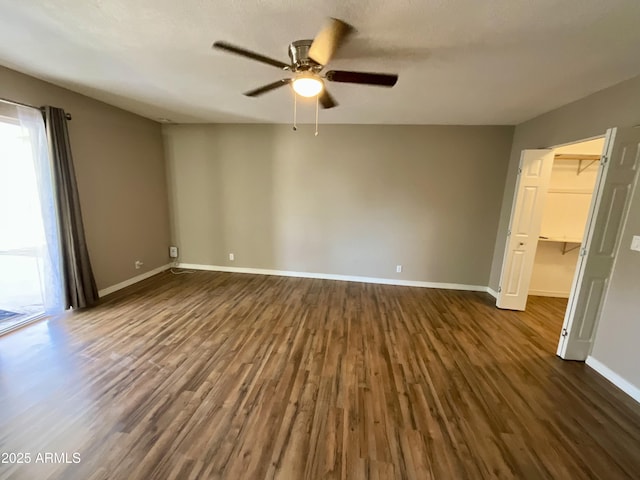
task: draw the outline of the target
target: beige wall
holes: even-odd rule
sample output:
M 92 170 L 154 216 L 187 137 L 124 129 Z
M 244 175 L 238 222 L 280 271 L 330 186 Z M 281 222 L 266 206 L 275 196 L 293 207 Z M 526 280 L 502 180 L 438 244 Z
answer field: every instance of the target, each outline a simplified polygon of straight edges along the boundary
M 519 156 L 521 149 L 547 147 L 601 135 L 610 127 L 640 125 L 640 76 L 632 79 L 526 122 L 516 127 L 507 180 L 502 205 L 502 209 L 492 268 L 491 283 L 492 288 L 497 288 L 504 249 L 504 245 L 514 189 Z M 623 234 L 621 246 L 613 271 L 609 290 L 605 300 L 594 344 L 592 356 L 640 389 L 640 351 L 637 346 L 637 341 L 640 336 L 640 323 L 637 318 L 640 307 L 640 283 L 637 278 L 640 267 L 640 254 L 629 250 L 632 235 L 640 235 L 640 194 L 637 187 L 628 216 L 628 222 Z
M 563 254 L 563 243 L 557 242 L 549 242 L 539 241 L 535 255 L 535 260 L 530 282 L 528 295 L 535 295 L 566 298 L 569 297 L 571 287 L 577 264 L 579 249 L 577 244 L 568 244 L 566 248 L 575 248 Z
M 575 143 L 573 143 L 554 148 L 554 155 L 565 154 L 594 155 L 602 155 L 604 148 L 605 138 L 604 136 L 599 138 L 591 140 Z
M 181 262 L 187 263 L 271 269 L 487 286 L 513 127 L 386 126 L 320 125 L 320 135 L 314 138 L 312 126 L 303 126 L 295 133 L 285 125 L 185 125 L 164 127 L 166 153 L 168 162 L 174 239 L 181 249 Z M 394 271 L 397 264 L 405 266 L 402 274 Z M 235 253 L 235 262 L 228 261 L 229 252 Z
M 158 123 L 26 75 L 0 67 L 0 97 L 37 106 L 48 104 L 63 108 L 74 116 L 69 126 L 82 210 L 89 250 L 98 286 L 101 289 L 123 281 L 168 262 L 169 226 L 166 181 L 161 129 Z M 136 258 L 144 261 L 144 267 L 137 271 L 133 265 Z

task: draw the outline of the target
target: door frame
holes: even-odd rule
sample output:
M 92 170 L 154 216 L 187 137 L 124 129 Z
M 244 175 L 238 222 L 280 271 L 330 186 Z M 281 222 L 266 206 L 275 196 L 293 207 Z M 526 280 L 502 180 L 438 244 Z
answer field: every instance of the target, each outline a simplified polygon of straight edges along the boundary
M 579 143 L 582 143 L 597 139 L 606 138 L 606 130 L 603 134 L 590 137 L 579 140 L 558 144 L 545 148 L 552 150 L 562 147 Z M 514 210 L 517 204 L 519 189 L 518 190 L 519 180 L 517 178 L 513 196 L 509 222 L 507 229 L 511 229 L 511 224 L 513 220 Z M 503 261 L 501 265 L 501 273 L 499 281 L 499 285 L 503 284 L 504 266 L 508 249 L 510 237 L 508 235 L 505 241 L 505 252 L 503 255 Z M 590 209 L 585 228 L 590 224 L 597 214 L 596 210 Z M 594 187 L 594 196 L 596 192 L 596 189 L 601 187 L 598 176 L 598 178 Z M 559 333 L 559 347 L 562 343 L 563 335 L 562 329 Z M 578 271 L 579 261 L 576 265 L 574 272 L 574 283 L 576 280 L 575 276 Z M 569 299 L 569 304 L 572 300 L 571 296 L 575 290 L 574 289 L 572 287 Z M 605 142 L 601 156 L 606 151 L 607 143 Z M 533 254 L 537 251 L 538 245 L 536 241 Z M 520 157 L 522 160 L 522 153 L 529 149 L 523 149 L 520 153 Z

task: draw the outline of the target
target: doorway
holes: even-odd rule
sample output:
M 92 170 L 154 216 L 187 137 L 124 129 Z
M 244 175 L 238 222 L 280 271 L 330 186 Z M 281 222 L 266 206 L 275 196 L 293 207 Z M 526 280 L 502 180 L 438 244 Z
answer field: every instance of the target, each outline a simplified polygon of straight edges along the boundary
M 601 308 L 604 303 L 628 210 L 640 168 L 640 128 L 609 128 L 604 139 L 604 148 L 599 157 L 590 158 L 588 153 L 580 153 L 554 148 L 523 151 L 521 157 L 496 305 L 500 308 L 524 311 L 529 293 L 538 245 L 546 243 L 560 243 L 564 254 L 577 250 L 577 265 L 571 285 L 568 303 L 556 353 L 565 360 L 585 360 L 591 349 Z M 585 173 L 591 164 L 600 160 L 592 195 L 588 187 L 589 177 L 583 178 L 584 186 L 579 183 L 569 186 L 552 185 L 552 173 L 557 154 L 557 161 L 578 161 L 576 174 Z M 586 228 L 582 228 L 583 222 L 574 221 L 587 206 Z M 549 204 L 547 224 L 548 232 L 543 232 L 543 213 Z M 577 195 L 591 195 L 589 202 Z M 548 202 L 548 196 L 559 197 Z M 561 173 L 558 179 L 567 176 Z
M 553 149 L 553 163 L 548 190 L 545 196 L 538 242 L 536 247 L 533 268 L 529 286 L 528 295 L 568 299 L 575 274 L 579 255 L 589 214 L 589 210 L 597 178 L 601 158 L 604 147 L 604 137 L 559 147 Z

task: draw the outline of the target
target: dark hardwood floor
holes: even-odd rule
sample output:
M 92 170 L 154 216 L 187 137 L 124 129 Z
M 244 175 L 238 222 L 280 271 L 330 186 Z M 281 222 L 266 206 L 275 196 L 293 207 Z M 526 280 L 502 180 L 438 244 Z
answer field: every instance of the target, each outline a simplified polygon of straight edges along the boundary
M 488 294 L 307 279 L 200 272 L 188 275 L 161 274 L 104 301 L 99 307 L 28 327 L 0 338 L 0 452 L 30 454 L 31 464 L 0 463 L 0 479 L 323 479 L 463 479 L 502 478 L 609 479 L 640 477 L 640 406 L 582 363 L 562 361 L 554 355 L 564 310 L 564 301 L 532 297 L 526 313 L 499 311 Z M 58 453 L 52 460 L 70 463 L 42 463 L 45 453 Z

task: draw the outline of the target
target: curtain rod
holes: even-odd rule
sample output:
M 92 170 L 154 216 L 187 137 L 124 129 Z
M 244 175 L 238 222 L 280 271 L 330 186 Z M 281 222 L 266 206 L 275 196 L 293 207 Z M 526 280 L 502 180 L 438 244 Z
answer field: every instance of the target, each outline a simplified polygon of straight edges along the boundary
M 44 111 L 44 107 L 38 107 L 28 104 L 11 100 L 4 98 L 0 97 L 0 101 L 11 104 L 21 106 L 32 108 L 42 111 Z M 66 119 L 71 121 L 72 117 L 70 113 L 69 113 L 65 113 Z

